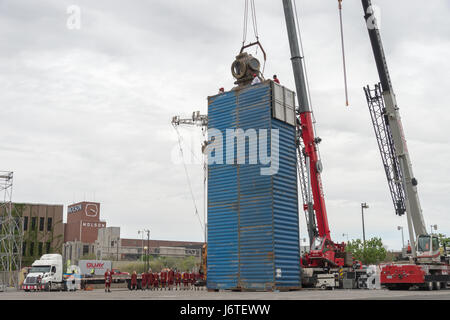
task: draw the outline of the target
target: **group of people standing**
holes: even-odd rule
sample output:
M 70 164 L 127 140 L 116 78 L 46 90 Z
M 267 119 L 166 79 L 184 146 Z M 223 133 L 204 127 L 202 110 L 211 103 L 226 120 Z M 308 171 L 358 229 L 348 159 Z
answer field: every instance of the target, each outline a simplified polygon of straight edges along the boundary
M 164 289 L 167 290 L 175 290 L 188 289 L 195 284 L 198 280 L 202 279 L 202 275 L 197 272 L 181 272 L 176 269 L 165 268 L 160 273 L 152 272 L 151 268 L 148 272 L 141 273 L 140 281 L 140 286 L 138 276 L 135 270 L 131 276 L 131 290 L 160 290 Z
M 192 288 L 197 281 L 202 279 L 203 275 L 198 272 L 181 272 L 176 269 L 165 268 L 160 273 L 152 272 L 151 268 L 148 272 L 141 273 L 139 277 L 135 270 L 131 275 L 130 284 L 129 289 L 134 290 L 183 290 Z M 105 273 L 105 292 L 111 292 L 110 289 L 113 275 L 109 269 Z

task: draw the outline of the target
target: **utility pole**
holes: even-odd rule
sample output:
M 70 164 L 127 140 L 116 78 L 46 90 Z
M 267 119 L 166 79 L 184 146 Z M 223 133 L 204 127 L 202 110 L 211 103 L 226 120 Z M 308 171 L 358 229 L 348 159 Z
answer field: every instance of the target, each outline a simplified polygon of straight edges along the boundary
M 347 241 L 347 245 L 349 241 L 349 239 L 348 234 L 344 233 L 342 235 L 344 238 L 346 235 Z
M 366 241 L 365 238 L 365 234 L 364 217 L 364 209 L 368 209 L 370 207 L 366 204 L 368 203 L 361 203 L 362 220 L 363 234 L 363 238 L 364 248 L 365 246 Z
M 143 258 L 145 254 L 144 249 L 144 233 L 146 233 L 142 230 L 138 230 L 138 234 L 141 234 L 142 236 L 142 242 L 141 255 L 141 259 L 143 262 Z
M 433 229 L 436 230 L 437 230 L 438 226 L 436 224 L 434 225 L 430 225 L 431 230 L 430 234 L 433 234 Z
M 149 260 L 150 244 L 150 230 L 146 229 L 144 229 L 144 233 L 145 231 L 147 234 L 147 246 L 146 259 L 145 263 L 146 271 L 148 271 L 149 267 Z
M 119 238 L 116 239 L 117 253 L 117 261 L 119 261 Z

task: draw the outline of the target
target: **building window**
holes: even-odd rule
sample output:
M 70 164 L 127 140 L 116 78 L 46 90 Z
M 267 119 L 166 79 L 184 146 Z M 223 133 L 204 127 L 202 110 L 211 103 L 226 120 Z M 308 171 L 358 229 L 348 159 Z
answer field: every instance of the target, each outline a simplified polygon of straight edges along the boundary
M 46 253 L 49 254 L 50 252 L 50 242 L 47 242 L 46 245 Z
M 52 219 L 50 216 L 47 220 L 47 231 L 51 231 L 52 229 Z
M 38 244 L 38 255 L 41 256 L 43 252 L 43 244 L 44 243 L 40 242 Z
M 24 218 L 24 222 L 23 229 L 25 232 L 28 228 L 28 216 L 25 216 Z
M 22 247 L 22 255 L 25 256 L 26 256 L 26 242 L 23 242 Z
M 33 256 L 34 254 L 34 242 L 31 242 L 30 245 L 30 251 L 29 252 L 30 256 Z
M 89 245 L 84 245 L 83 248 L 83 255 L 85 255 L 89 254 Z
M 36 230 L 36 217 L 32 217 L 31 220 L 31 230 L 34 231 Z
M 39 231 L 44 231 L 44 227 L 45 219 L 46 218 L 40 217 L 39 222 Z

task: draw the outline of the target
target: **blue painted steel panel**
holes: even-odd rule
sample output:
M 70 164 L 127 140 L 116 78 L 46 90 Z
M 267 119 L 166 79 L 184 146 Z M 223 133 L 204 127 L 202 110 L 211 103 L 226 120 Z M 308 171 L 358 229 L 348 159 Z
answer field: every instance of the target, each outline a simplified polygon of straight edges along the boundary
M 300 264 L 296 160 L 295 127 L 272 117 L 272 82 L 268 81 L 261 84 L 211 97 L 208 100 L 208 109 L 209 129 L 219 129 L 223 136 L 223 164 L 210 164 L 208 168 L 208 240 L 207 285 L 209 289 L 233 289 L 256 290 L 294 289 L 300 287 Z M 253 128 L 258 135 L 261 129 L 268 130 L 267 141 L 260 140 L 256 148 L 250 148 L 250 141 L 246 141 L 245 145 L 234 146 L 234 164 L 226 164 L 226 129 L 241 129 L 251 134 Z M 271 128 L 279 131 L 279 166 L 278 173 L 274 175 L 261 175 L 261 168 L 270 167 L 261 163 L 251 164 L 250 160 L 259 155 L 261 145 L 265 144 L 269 157 L 278 141 L 272 141 L 270 133 Z M 245 152 L 245 163 L 241 164 L 237 163 L 236 154 L 239 151 Z

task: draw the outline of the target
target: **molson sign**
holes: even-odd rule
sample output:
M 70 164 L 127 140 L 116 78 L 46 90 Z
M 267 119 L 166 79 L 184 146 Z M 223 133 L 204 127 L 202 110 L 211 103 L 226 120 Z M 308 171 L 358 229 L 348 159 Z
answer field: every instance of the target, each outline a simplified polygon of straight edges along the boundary
M 94 269 L 94 274 L 103 276 L 107 269 L 111 270 L 112 269 L 112 265 L 111 261 L 97 260 L 80 260 L 79 263 L 81 274 L 91 274 L 91 270 Z

